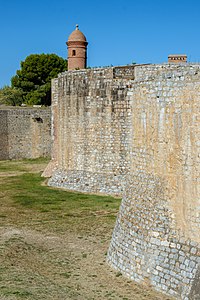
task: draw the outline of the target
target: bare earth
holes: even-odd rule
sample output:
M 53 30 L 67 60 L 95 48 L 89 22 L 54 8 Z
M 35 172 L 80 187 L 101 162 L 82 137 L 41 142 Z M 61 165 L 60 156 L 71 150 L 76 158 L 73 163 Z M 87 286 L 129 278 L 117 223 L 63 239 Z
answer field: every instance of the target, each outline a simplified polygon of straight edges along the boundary
M 147 286 L 138 285 L 124 277 L 118 272 L 110 268 L 106 262 L 106 254 L 111 236 L 114 222 L 110 225 L 104 224 L 103 218 L 106 213 L 105 211 L 96 212 L 95 221 L 88 229 L 84 222 L 87 216 L 83 218 L 82 222 L 70 226 L 63 223 L 63 221 L 44 212 L 41 220 L 41 213 L 33 212 L 26 208 L 19 208 L 10 201 L 6 194 L 1 191 L 0 198 L 0 290 L 0 300 L 31 299 L 52 299 L 56 300 L 60 299 L 64 300 L 73 299 L 81 300 L 104 299 L 137 300 L 161 300 L 172 299 L 161 294 L 157 293 Z M 27 171 L 32 172 L 42 171 L 46 165 L 41 163 L 40 165 L 26 165 Z M 3 184 L 3 178 L 5 178 L 5 172 L 0 171 L 0 184 Z M 7 171 L 7 176 L 14 176 L 13 171 Z M 20 170 L 15 173 L 19 174 Z

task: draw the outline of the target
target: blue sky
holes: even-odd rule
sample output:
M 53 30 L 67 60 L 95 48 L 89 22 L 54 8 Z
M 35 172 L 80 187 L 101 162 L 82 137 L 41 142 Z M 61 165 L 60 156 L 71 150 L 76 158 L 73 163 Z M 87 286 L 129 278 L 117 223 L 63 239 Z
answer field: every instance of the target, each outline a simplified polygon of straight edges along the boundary
M 187 54 L 190 62 L 200 62 L 200 0 L 194 0 L 187 1 L 173 0 L 166 1 L 158 0 L 123 0 L 97 0 L 33 0 L 0 0 L 0 21 L 1 35 L 0 58 L 0 87 L 10 83 L 10 79 L 20 67 L 20 62 L 24 60 L 28 55 L 38 53 L 54 53 L 65 58 L 67 57 L 67 48 L 65 43 L 70 33 L 75 29 L 75 25 L 78 23 L 80 29 L 86 36 L 89 43 L 88 48 L 88 66 L 126 65 L 133 62 L 142 63 L 157 63 L 166 62 L 168 54 Z

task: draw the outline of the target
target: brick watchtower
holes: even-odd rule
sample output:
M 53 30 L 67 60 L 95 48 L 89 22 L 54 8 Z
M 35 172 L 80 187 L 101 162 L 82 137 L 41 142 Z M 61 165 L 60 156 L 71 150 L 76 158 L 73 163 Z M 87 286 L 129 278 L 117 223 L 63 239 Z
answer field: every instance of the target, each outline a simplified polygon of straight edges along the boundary
M 87 60 L 87 47 L 88 43 L 86 40 L 86 38 L 83 33 L 79 30 L 78 25 L 76 25 L 76 28 L 70 35 L 67 42 L 66 43 L 68 47 L 68 70 L 82 69 L 86 68 Z

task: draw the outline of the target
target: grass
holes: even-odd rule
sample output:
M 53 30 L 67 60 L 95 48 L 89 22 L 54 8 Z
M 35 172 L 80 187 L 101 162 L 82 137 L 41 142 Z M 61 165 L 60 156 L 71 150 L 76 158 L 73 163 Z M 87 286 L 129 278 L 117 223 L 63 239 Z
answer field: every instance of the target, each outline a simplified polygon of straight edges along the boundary
M 4 161 L 0 161 L 0 172 L 6 172 L 10 171 L 14 172 L 19 171 L 27 171 L 27 166 L 34 165 L 44 164 L 48 162 L 50 160 L 47 158 L 38 158 L 36 159 L 30 159 L 16 160 Z
M 45 226 L 52 223 L 52 219 L 59 221 L 55 224 L 54 229 L 58 229 L 60 222 L 65 224 L 61 227 L 65 229 L 67 224 L 73 224 L 78 229 L 79 224 L 82 223 L 82 230 L 90 230 L 90 223 L 95 223 L 97 218 L 105 221 L 113 225 L 120 203 L 120 199 L 116 199 L 109 196 L 90 195 L 86 194 L 65 191 L 48 187 L 43 184 L 44 180 L 41 176 L 41 174 L 27 172 L 22 174 L 1 178 L 3 182 L 0 186 L 0 196 L 2 194 L 9 199 L 10 205 L 20 211 L 20 214 L 30 215 L 31 221 L 33 221 L 33 216 L 37 216 L 37 220 Z M 22 170 L 22 166 L 18 165 L 18 170 Z M 11 167 L 8 167 L 9 171 L 13 171 Z M 5 214 L 2 214 L 2 218 L 5 218 Z M 15 170 L 16 173 L 16 164 L 14 164 Z M 2 166 L 0 162 L 0 171 Z
M 108 248 L 120 203 L 120 199 L 107 196 L 91 195 L 75 192 L 70 192 L 52 188 L 45 185 L 41 173 L 49 162 L 46 158 L 36 160 L 0 161 L 0 300 L 16 300 L 20 299 L 35 300 L 57 300 L 61 299 L 68 300 L 114 299 L 155 300 L 168 299 L 162 296 L 158 296 L 153 292 L 132 283 L 121 276 L 121 273 L 109 269 L 105 261 Z
M 40 174 L 23 174 L 10 179 L 7 182 L 9 189 L 14 189 L 15 193 L 13 200 L 19 204 L 28 207 L 40 209 L 63 209 L 69 212 L 80 211 L 80 209 L 85 210 L 109 209 L 117 209 L 119 205 L 119 200 L 117 201 L 110 197 L 101 196 L 84 194 L 80 193 L 70 192 L 53 189 L 46 186 L 42 186 L 43 178 L 41 178 Z

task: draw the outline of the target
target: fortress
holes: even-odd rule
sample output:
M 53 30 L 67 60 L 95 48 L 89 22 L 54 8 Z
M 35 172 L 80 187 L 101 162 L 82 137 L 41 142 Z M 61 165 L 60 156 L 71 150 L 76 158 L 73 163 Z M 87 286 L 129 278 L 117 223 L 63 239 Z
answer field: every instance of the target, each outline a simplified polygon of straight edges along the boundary
M 161 65 L 138 65 L 127 67 L 120 67 L 71 71 L 60 74 L 52 83 L 52 109 L 53 143 L 52 160 L 46 171 L 46 175 L 50 176 L 49 185 L 75 190 L 94 193 L 102 193 L 122 196 L 122 203 L 113 234 L 108 255 L 108 262 L 115 268 L 135 281 L 149 283 L 159 290 L 182 299 L 200 299 L 200 271 L 199 267 L 200 257 L 200 200 L 199 195 L 200 181 L 200 141 L 200 64 L 163 64 Z
M 72 70 L 63 73 L 52 81 L 52 126 L 53 140 L 52 159 L 45 172 L 45 176 L 50 176 L 49 185 L 85 192 L 109 194 L 123 197 L 107 258 L 108 263 L 126 276 L 140 283 L 149 284 L 158 290 L 179 299 L 200 299 L 200 125 L 200 64 L 185 63 L 186 57 L 172 56 L 168 60 L 175 60 L 175 63 L 156 65 L 139 65 L 120 67 L 74 70 L 78 67 L 73 65 Z M 76 49 L 68 48 L 72 62 L 77 62 L 71 54 L 76 54 Z M 181 59 L 184 63 L 178 63 Z
M 108 194 L 122 197 L 122 202 L 113 233 L 107 257 L 107 263 L 126 276 L 137 282 L 151 285 L 157 290 L 181 300 L 200 300 L 200 64 L 186 63 L 187 56 L 170 55 L 167 64 L 153 64 L 91 69 L 85 69 L 87 57 L 87 40 L 77 27 L 67 41 L 69 71 L 62 73 L 52 81 L 52 103 L 51 112 L 47 109 L 4 109 L 0 111 L 1 119 L 0 131 L 1 137 L 0 159 L 46 156 L 52 151 L 52 158 L 44 173 L 49 178 L 48 185 L 83 192 Z M 52 146 L 50 140 L 50 117 L 51 115 Z

